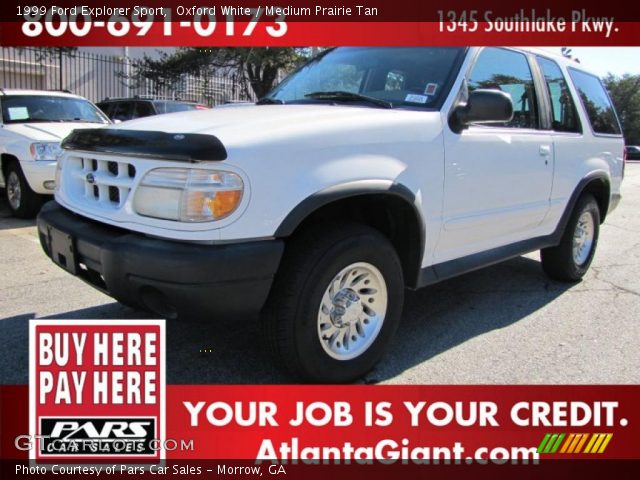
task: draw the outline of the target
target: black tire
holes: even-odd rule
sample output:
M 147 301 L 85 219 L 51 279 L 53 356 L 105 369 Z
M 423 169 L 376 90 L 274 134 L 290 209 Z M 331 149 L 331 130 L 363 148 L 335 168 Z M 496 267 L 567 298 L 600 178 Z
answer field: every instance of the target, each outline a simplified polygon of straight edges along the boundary
M 341 383 L 353 381 L 368 372 L 382 357 L 400 321 L 404 297 L 404 286 L 402 268 L 395 249 L 386 237 L 372 228 L 363 225 L 350 224 L 325 224 L 319 225 L 293 237 L 288 245 L 261 319 L 264 333 L 273 353 L 278 361 L 297 377 L 306 381 L 326 383 Z M 335 359 L 326 352 L 319 335 L 319 312 L 324 294 L 337 275 L 347 267 L 360 263 L 375 267 L 384 280 L 387 293 L 386 313 L 377 336 L 371 335 L 371 343 L 353 359 Z M 367 309 L 364 297 L 352 302 L 353 309 Z M 369 323 L 367 317 L 361 316 L 361 322 Z M 366 295 L 365 289 L 359 289 L 360 295 Z M 351 320 L 354 326 L 358 321 Z
M 590 194 L 585 194 L 579 198 L 564 231 L 560 244 L 556 247 L 546 248 L 541 250 L 542 267 L 546 274 L 553 279 L 569 282 L 575 282 L 581 280 L 586 273 L 593 259 L 596 249 L 599 235 L 600 213 L 598 205 L 594 197 Z M 578 226 L 580 218 L 587 213 L 591 216 L 593 231 L 593 238 L 589 252 L 585 259 L 580 262 L 576 261 L 573 251 L 574 241 L 574 235 Z
M 36 217 L 47 196 L 38 194 L 31 189 L 20 167 L 19 162 L 14 160 L 8 163 L 4 169 L 5 189 L 5 196 L 10 210 L 15 217 L 28 219 Z

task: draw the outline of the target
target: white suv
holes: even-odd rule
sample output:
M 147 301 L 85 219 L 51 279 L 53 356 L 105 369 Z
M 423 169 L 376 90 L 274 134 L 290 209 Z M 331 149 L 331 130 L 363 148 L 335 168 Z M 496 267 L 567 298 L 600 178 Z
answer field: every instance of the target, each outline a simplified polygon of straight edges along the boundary
M 209 315 L 210 320 L 261 313 L 267 341 L 284 365 L 307 380 L 347 382 L 367 372 L 381 357 L 400 321 L 404 288 L 418 288 L 540 248 L 543 268 L 553 278 L 577 282 L 585 273 L 594 256 L 600 224 L 619 201 L 623 167 L 623 140 L 614 109 L 600 80 L 575 63 L 538 50 L 506 48 L 424 48 L 336 48 L 323 53 L 295 72 L 255 106 L 174 114 L 137 120 L 111 128 L 76 131 L 65 140 L 56 183 L 56 202 L 46 205 L 37 220 L 42 247 L 55 263 L 124 303 L 146 308 L 168 318 Z
M 35 217 L 47 194 L 53 195 L 56 158 L 60 150 L 60 142 L 75 128 L 92 126 L 109 123 L 105 115 L 91 103 L 82 97 L 62 92 L 52 91 L 0 89 L 0 187 L 4 186 L 6 198 L 10 209 L 14 215 L 24 218 Z

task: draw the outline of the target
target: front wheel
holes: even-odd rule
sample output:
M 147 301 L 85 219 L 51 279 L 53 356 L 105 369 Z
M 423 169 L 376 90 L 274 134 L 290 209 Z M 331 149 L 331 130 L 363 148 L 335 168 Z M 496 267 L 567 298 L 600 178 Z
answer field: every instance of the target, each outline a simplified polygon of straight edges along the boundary
M 398 325 L 402 309 L 404 289 L 402 270 L 396 251 L 387 238 L 373 228 L 356 224 L 318 226 L 292 239 L 286 252 L 263 316 L 265 332 L 277 358 L 294 374 L 308 381 L 339 383 L 351 381 L 367 373 L 382 357 Z
M 31 218 L 35 217 L 43 204 L 45 196 L 38 194 L 31 189 L 17 161 L 11 161 L 5 169 L 5 193 L 7 202 L 13 215 L 19 218 Z
M 598 205 L 594 197 L 590 194 L 585 194 L 577 202 L 559 245 L 541 250 L 542 267 L 547 275 L 557 280 L 573 282 L 578 281 L 585 275 L 593 259 L 595 253 L 599 235 L 600 213 Z

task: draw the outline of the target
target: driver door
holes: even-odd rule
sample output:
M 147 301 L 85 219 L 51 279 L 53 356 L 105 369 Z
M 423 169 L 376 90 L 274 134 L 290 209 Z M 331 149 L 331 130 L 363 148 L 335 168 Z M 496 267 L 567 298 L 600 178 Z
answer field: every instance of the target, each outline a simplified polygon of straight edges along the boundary
M 445 173 L 442 229 L 434 260 L 438 263 L 517 242 L 532 237 L 548 211 L 553 177 L 554 157 L 552 138 L 548 132 L 540 129 L 540 107 L 528 55 L 515 50 L 496 48 L 486 48 L 481 52 L 467 76 L 468 90 L 480 88 L 499 89 L 511 95 L 515 115 L 511 122 L 502 124 L 473 125 L 457 134 L 445 128 Z

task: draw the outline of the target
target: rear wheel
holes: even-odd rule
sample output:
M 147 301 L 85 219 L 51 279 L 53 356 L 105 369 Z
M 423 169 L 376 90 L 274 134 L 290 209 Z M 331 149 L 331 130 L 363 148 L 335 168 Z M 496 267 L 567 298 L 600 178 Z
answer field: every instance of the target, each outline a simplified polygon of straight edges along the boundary
M 13 215 L 20 218 L 32 218 L 36 216 L 41 207 L 44 202 L 45 196 L 35 193 L 30 187 L 17 161 L 11 161 L 5 168 L 5 196 L 10 209 Z
M 558 246 L 541 250 L 542 265 L 546 274 L 557 280 L 573 282 L 581 279 L 587 271 L 593 259 L 595 253 L 599 235 L 600 215 L 598 204 L 592 194 L 585 194 L 578 201 L 564 232 L 561 242 Z
M 401 265 L 394 248 L 386 237 L 370 227 L 356 224 L 318 226 L 293 239 L 287 250 L 270 295 L 262 320 L 267 338 L 278 360 L 294 374 L 308 381 L 339 383 L 351 381 L 367 373 L 383 355 L 398 325 L 402 309 L 404 289 Z

